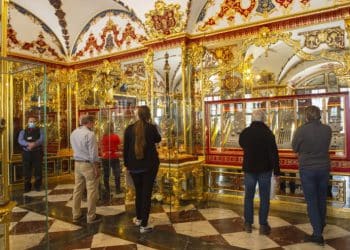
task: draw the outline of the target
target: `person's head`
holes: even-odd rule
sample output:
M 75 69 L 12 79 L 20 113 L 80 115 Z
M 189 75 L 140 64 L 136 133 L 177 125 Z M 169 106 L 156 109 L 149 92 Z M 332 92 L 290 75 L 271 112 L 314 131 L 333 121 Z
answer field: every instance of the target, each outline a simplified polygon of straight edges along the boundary
M 37 122 L 36 117 L 32 116 L 29 116 L 28 119 L 28 127 L 31 128 L 35 128 L 36 126 L 36 120 Z
M 108 135 L 113 133 L 114 131 L 114 124 L 112 122 L 108 122 L 106 125 L 105 129 L 104 130 L 104 135 Z
M 151 115 L 149 107 L 145 105 L 141 106 L 140 105 L 137 109 L 137 115 L 138 119 L 143 121 L 146 122 L 150 122 L 151 118 Z
M 316 120 L 320 120 L 321 118 L 321 114 L 320 110 L 317 106 L 311 105 L 313 106 L 310 106 L 305 109 L 305 113 L 306 119 L 308 122 Z
M 91 130 L 93 129 L 94 123 L 94 116 L 90 115 L 84 115 L 82 116 L 80 121 L 82 126 L 85 126 Z
M 265 122 L 266 118 L 265 112 L 263 110 L 259 109 L 255 109 L 254 111 L 253 109 L 252 116 L 252 121 L 254 121 Z

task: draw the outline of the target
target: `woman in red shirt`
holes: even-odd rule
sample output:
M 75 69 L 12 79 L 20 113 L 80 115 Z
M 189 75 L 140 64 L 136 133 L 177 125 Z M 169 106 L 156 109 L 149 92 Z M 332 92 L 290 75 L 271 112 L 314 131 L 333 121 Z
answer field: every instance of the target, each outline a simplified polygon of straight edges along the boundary
M 114 133 L 114 127 L 113 123 L 108 123 L 104 134 L 101 141 L 102 160 L 104 183 L 105 188 L 107 197 L 110 197 L 110 188 L 109 184 L 110 168 L 112 169 L 115 179 L 116 194 L 122 193 L 120 182 L 120 171 L 121 173 L 119 157 L 120 157 L 119 149 L 121 141 L 118 135 Z

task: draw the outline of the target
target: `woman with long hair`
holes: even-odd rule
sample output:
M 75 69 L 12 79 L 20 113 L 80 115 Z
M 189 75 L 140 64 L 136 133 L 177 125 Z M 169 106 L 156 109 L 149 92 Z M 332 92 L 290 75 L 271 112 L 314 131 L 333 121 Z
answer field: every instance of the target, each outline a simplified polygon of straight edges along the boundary
M 151 116 L 149 106 L 141 106 L 137 108 L 137 121 L 126 128 L 124 136 L 124 146 L 123 150 L 124 164 L 128 170 L 133 180 L 135 188 L 136 196 L 135 204 L 136 208 L 136 218 L 133 219 L 134 224 L 140 227 L 140 233 L 152 232 L 153 228 L 148 222 L 151 204 L 151 198 L 154 181 L 157 175 L 159 164 L 159 159 L 155 144 L 161 142 L 161 137 L 155 125 L 151 123 Z

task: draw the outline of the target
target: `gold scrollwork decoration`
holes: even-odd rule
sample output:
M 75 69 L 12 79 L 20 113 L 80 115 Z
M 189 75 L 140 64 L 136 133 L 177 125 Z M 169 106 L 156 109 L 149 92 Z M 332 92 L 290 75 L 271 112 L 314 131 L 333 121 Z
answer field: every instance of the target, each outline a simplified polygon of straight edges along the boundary
M 155 9 L 150 11 L 146 15 L 146 24 L 147 30 L 151 39 L 163 38 L 170 35 L 183 32 L 185 25 L 185 21 L 183 18 L 184 14 L 179 10 L 181 5 L 177 4 L 167 4 L 162 0 L 157 0 L 155 3 Z
M 347 51 L 343 53 L 339 53 L 330 51 L 325 51 L 321 52 L 321 57 L 329 59 L 336 61 L 340 63 L 340 67 L 334 69 L 335 74 L 340 76 L 349 75 L 350 73 L 350 52 Z
M 121 78 L 122 72 L 121 68 L 120 63 L 110 62 L 108 60 L 104 60 L 102 64 L 96 68 L 96 70 L 92 77 L 91 85 L 95 101 L 101 105 L 111 104 L 113 100 L 113 88 L 118 88 L 121 82 L 119 81 Z
M 310 49 L 314 49 L 318 48 L 321 44 L 326 44 L 330 47 L 334 49 L 344 49 L 345 47 L 345 33 L 343 29 L 339 27 L 332 27 L 334 28 L 329 28 L 325 29 L 308 31 L 300 33 L 298 34 L 303 35 L 304 35 L 305 39 L 304 44 L 305 47 Z
M 200 65 L 202 61 L 204 54 L 205 51 L 203 46 L 201 46 L 195 43 L 192 43 L 189 47 L 187 51 L 189 56 L 188 55 L 189 63 L 192 65 Z

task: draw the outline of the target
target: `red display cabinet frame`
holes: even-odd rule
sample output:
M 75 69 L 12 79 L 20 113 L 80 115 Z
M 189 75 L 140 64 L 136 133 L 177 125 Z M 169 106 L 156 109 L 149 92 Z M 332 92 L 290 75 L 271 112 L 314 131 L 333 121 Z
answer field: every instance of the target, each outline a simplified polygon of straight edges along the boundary
M 330 154 L 332 162 L 332 172 L 350 172 L 350 135 L 349 92 L 338 92 L 336 93 L 330 93 L 299 95 L 239 99 L 208 101 L 205 102 L 205 159 L 207 164 L 241 166 L 243 159 L 243 152 L 238 143 L 239 133 L 251 123 L 251 111 L 257 108 L 265 110 L 267 115 L 267 124 L 275 134 L 277 144 L 279 151 L 281 169 L 298 169 L 297 155 L 291 150 L 291 140 L 296 129 L 305 122 L 304 109 L 310 105 L 315 105 L 320 107 L 322 114 L 322 122 L 328 124 L 332 127 L 332 140 L 330 150 Z

